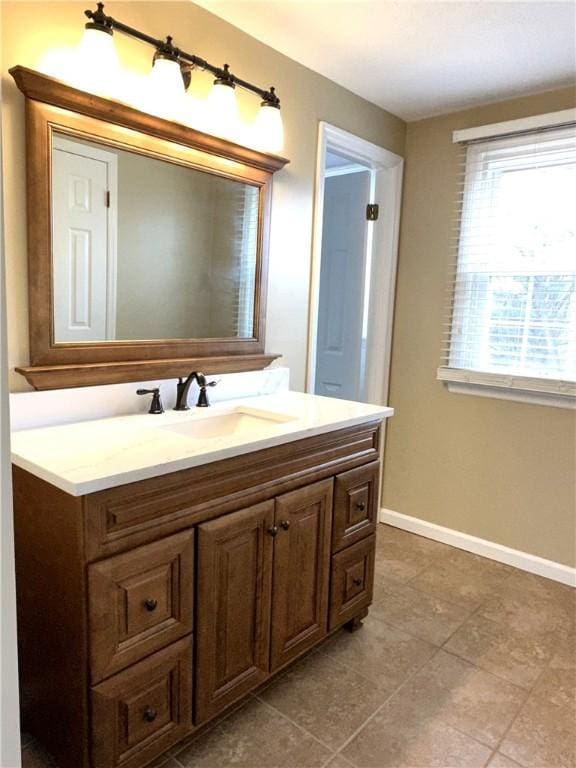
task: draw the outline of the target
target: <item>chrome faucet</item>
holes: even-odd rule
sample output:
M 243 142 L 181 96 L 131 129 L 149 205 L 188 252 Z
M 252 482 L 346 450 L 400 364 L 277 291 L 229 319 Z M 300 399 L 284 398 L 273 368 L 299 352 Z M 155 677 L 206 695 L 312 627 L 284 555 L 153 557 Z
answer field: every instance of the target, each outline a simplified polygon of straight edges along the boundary
M 187 401 L 189 389 L 193 381 L 196 380 L 200 389 L 197 402 L 195 407 L 207 407 L 210 405 L 207 394 L 207 387 L 216 387 L 217 381 L 207 382 L 206 377 L 203 373 L 194 371 L 184 380 L 180 377 L 177 384 L 177 393 L 176 404 L 173 410 L 188 410 L 189 408 Z

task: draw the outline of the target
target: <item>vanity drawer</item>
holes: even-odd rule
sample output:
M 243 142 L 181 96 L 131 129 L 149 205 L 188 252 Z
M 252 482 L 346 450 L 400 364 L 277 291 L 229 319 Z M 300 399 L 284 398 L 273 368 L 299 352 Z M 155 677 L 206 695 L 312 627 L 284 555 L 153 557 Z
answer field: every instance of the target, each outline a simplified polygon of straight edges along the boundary
M 330 618 L 329 625 L 331 630 L 341 625 L 358 615 L 359 611 L 369 606 L 372 601 L 375 552 L 375 534 L 332 556 L 331 592 L 330 599 Z
M 375 532 L 377 513 L 377 493 L 380 463 L 376 461 L 340 474 L 336 476 L 334 503 L 334 523 L 333 528 L 332 551 L 337 552 Z
M 92 689 L 92 768 L 139 768 L 163 753 L 192 730 L 192 640 L 189 636 L 112 677 Z
M 90 634 L 91 639 L 90 658 L 92 682 L 98 682 L 191 632 L 193 620 L 194 532 L 190 530 L 90 565 L 88 569 L 89 594 Z

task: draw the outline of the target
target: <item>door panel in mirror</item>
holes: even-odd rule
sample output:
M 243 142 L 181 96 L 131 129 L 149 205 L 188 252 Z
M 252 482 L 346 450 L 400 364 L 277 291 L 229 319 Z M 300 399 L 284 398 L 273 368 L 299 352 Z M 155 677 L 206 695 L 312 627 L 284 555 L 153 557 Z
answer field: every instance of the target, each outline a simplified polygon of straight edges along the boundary
M 99 342 L 204 338 L 252 338 L 254 334 L 254 304 L 258 241 L 259 187 L 147 155 L 55 133 L 52 144 L 52 246 L 55 343 Z

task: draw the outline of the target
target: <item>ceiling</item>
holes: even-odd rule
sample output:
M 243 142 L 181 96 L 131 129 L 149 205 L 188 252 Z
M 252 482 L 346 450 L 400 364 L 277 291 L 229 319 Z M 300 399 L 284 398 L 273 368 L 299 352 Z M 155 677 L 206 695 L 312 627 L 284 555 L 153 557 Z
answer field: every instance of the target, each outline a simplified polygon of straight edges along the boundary
M 198 4 L 263 42 L 405 120 L 415 120 L 485 103 L 573 84 L 576 78 L 576 4 L 572 2 L 501 0 L 497 2 L 459 0 L 443 1 L 379 0 L 193 0 Z

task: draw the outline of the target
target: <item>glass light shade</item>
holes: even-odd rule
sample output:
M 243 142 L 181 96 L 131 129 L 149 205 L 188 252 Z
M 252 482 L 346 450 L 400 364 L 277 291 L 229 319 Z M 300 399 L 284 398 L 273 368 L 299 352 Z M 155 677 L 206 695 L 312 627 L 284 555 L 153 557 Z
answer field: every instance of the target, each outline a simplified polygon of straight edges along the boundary
M 75 71 L 70 73 L 67 79 L 85 90 L 104 96 L 112 95 L 120 71 L 120 67 L 112 35 L 94 28 L 86 28 L 79 46 Z
M 239 117 L 235 91 L 233 87 L 223 84 L 215 83 L 210 92 L 207 105 L 207 129 L 211 133 L 233 140 L 237 138 L 239 122 Z
M 260 108 L 254 126 L 255 142 L 260 149 L 271 152 L 279 152 L 283 150 L 284 144 L 284 131 L 281 113 L 279 108 L 264 103 Z
M 179 63 L 176 61 L 164 58 L 157 58 L 154 63 L 149 78 L 148 106 L 149 110 L 164 117 L 171 118 L 179 117 L 182 109 L 182 101 L 185 94 L 185 89 Z

